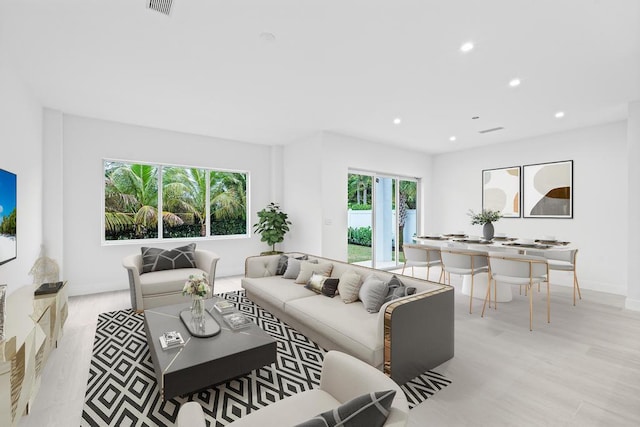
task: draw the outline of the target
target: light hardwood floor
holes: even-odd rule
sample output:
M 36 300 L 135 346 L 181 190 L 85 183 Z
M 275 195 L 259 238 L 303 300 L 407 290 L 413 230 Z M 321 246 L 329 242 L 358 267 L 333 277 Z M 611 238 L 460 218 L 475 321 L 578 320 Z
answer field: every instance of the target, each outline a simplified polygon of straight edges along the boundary
M 571 303 L 571 288 L 557 286 L 552 288 L 551 324 L 546 323 L 545 292 L 535 293 L 533 333 L 528 329 L 528 300 L 514 288 L 514 301 L 498 305 L 498 311 L 491 310 L 485 318 L 480 317 L 482 302 L 474 299 L 474 314 L 468 314 L 468 297 L 456 292 L 455 358 L 435 369 L 454 381 L 451 385 L 411 411 L 409 426 L 640 426 L 640 313 L 622 309 L 625 300 L 619 296 L 583 290 L 583 300 L 574 308 Z M 96 322 L 98 313 L 130 307 L 128 290 L 70 298 L 69 316 L 59 348 L 53 351 L 43 374 L 41 388 L 28 416 L 24 416 L 19 426 L 79 426 Z M 216 293 L 239 289 L 240 277 L 216 278 Z M 416 268 L 416 276 L 425 273 Z

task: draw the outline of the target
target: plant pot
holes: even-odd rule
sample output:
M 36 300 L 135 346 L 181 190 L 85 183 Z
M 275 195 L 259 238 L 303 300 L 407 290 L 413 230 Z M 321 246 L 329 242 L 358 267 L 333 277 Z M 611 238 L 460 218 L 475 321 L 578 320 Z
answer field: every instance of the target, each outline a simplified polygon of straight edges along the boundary
M 492 223 L 487 223 L 483 225 L 483 236 L 485 240 L 489 240 L 493 239 L 494 235 L 494 227 Z

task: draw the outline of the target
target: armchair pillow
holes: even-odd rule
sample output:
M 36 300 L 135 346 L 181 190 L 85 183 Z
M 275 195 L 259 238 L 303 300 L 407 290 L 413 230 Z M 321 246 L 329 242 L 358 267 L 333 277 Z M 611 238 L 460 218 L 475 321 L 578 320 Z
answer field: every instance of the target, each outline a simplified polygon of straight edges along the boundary
M 196 244 L 192 243 L 188 245 L 168 250 L 157 248 L 141 247 L 143 273 L 184 268 L 196 268 L 195 255 Z
M 392 402 L 396 392 L 395 390 L 386 390 L 388 391 L 374 392 L 359 396 L 341 405 L 337 408 L 323 413 L 303 423 L 297 425 L 296 427 L 357 427 L 361 426 L 374 427 L 382 427 L 389 415 Z

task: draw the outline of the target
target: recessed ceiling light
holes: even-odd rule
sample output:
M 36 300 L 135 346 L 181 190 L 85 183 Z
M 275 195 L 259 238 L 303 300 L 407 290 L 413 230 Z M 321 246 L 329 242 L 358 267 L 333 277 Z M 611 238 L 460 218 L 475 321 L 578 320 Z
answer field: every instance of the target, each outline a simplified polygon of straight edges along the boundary
M 512 87 L 516 87 L 520 85 L 521 84 L 521 80 L 517 78 L 515 78 L 509 81 L 509 86 Z
M 402 120 L 402 119 L 398 117 L 394 119 L 393 122 L 396 126 L 397 125 L 401 124 Z
M 450 136 L 449 139 L 449 141 L 453 142 L 456 141 L 456 136 Z
M 474 44 L 471 42 L 466 42 L 460 46 L 460 51 L 464 53 L 466 53 L 474 49 Z
M 559 111 L 555 113 L 555 117 L 557 118 L 561 118 L 564 117 L 565 113 L 563 111 Z

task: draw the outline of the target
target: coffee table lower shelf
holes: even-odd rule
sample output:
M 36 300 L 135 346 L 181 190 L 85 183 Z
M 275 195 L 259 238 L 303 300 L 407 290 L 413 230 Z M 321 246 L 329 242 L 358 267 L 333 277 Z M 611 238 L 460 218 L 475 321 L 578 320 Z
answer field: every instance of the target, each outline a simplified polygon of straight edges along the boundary
M 275 362 L 276 358 L 277 345 L 275 340 L 255 324 L 237 331 L 231 330 L 222 320 L 220 314 L 212 310 L 211 314 L 221 327 L 221 331 L 218 335 L 207 338 L 199 338 L 191 336 L 179 317 L 180 311 L 187 308 L 190 304 L 178 304 L 145 310 L 145 330 L 156 375 L 163 399 L 166 400 L 218 384 Z M 163 350 L 159 341 L 159 336 L 168 331 L 179 331 L 185 340 L 185 346 Z M 207 301 L 207 308 L 211 308 L 216 301 L 216 298 Z

